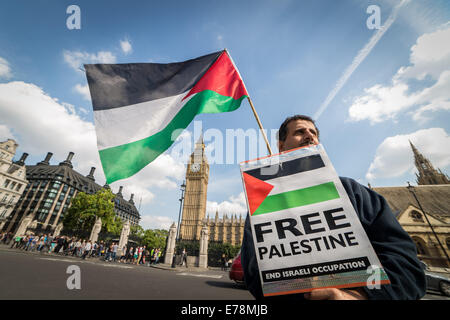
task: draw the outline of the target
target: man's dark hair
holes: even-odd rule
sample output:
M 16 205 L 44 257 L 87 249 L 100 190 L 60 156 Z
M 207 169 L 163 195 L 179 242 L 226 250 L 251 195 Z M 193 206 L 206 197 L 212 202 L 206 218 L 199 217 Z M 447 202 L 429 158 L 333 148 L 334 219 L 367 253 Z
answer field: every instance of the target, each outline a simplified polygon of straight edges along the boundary
M 315 124 L 315 122 L 311 117 L 303 115 L 295 115 L 285 119 L 285 120 L 281 125 L 279 129 L 278 136 L 278 140 L 281 141 L 285 141 L 285 140 L 287 136 L 287 128 L 288 124 L 292 121 L 299 120 L 304 120 L 313 123 L 317 132 L 317 138 L 319 138 L 319 130 Z

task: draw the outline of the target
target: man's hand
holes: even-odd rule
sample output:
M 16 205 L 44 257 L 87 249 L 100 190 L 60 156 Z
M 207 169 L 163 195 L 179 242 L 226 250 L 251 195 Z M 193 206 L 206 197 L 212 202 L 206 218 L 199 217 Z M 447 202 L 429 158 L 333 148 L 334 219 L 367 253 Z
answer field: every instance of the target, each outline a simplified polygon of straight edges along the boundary
M 366 300 L 368 299 L 366 294 L 362 288 L 354 289 L 347 289 L 327 288 L 322 289 L 316 289 L 310 292 L 304 294 L 304 297 L 309 300 Z

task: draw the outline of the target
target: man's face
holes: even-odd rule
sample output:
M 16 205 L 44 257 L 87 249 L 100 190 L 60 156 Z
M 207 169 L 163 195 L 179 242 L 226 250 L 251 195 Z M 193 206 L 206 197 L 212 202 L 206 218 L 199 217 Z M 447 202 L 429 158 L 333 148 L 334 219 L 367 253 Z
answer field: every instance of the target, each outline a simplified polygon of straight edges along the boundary
M 285 151 L 292 149 L 309 145 L 314 145 L 320 143 L 317 135 L 317 131 L 314 124 L 312 122 L 305 120 L 293 120 L 288 123 L 287 128 L 287 135 L 285 141 L 278 141 L 278 147 L 280 152 Z

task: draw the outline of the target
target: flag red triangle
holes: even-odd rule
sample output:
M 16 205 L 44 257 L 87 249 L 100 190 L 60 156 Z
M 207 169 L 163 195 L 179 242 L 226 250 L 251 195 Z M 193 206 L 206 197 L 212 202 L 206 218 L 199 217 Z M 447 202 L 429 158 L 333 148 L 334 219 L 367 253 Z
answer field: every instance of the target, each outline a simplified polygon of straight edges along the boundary
M 243 178 L 250 210 L 250 216 L 254 213 L 265 199 L 270 192 L 274 187 L 274 186 L 243 172 Z
M 241 78 L 231 59 L 226 51 L 222 53 L 202 77 L 182 100 L 186 99 L 193 94 L 206 90 L 211 90 L 221 95 L 235 99 L 239 99 L 244 95 L 248 96 L 248 94 Z

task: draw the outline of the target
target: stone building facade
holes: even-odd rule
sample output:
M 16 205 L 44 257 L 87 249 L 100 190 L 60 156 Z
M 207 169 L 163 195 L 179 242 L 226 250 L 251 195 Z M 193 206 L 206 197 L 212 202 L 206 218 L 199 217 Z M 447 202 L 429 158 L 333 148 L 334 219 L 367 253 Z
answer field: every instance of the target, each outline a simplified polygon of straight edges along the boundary
M 9 139 L 3 142 L 0 142 L 0 231 L 9 219 L 14 208 L 25 189 L 28 182 L 26 179 L 26 175 L 25 160 L 28 154 L 24 153 L 19 161 L 13 162 L 13 161 L 18 145 L 13 139 Z
M 409 234 L 416 245 L 419 259 L 433 267 L 450 267 L 447 256 L 450 256 L 450 181 L 446 175 L 441 172 L 441 170 L 436 170 L 428 159 L 421 154 L 415 146 L 411 142 L 411 147 L 414 153 L 415 165 L 417 169 L 417 185 L 412 188 L 404 187 L 383 187 L 373 188 L 373 190 L 382 195 L 386 200 L 402 226 Z
M 450 267 L 450 265 L 443 250 L 450 256 L 450 185 L 421 185 L 413 187 L 415 194 L 420 203 L 420 207 L 412 193 L 407 187 L 387 187 L 373 188 L 373 190 L 382 195 L 387 201 L 390 207 L 396 216 L 399 222 L 415 243 L 417 250 L 419 259 L 431 266 L 438 267 Z M 429 221 L 439 239 L 438 242 L 428 222 Z M 442 244 L 444 249 L 440 248 L 439 242 Z M 419 208 L 422 206 L 423 211 Z
M 11 218 L 4 225 L 0 231 L 15 232 L 24 218 L 30 216 L 32 220 L 30 227 L 34 232 L 41 233 L 49 233 L 54 231 L 58 225 L 63 220 L 64 216 L 71 204 L 71 200 L 80 192 L 91 194 L 95 193 L 104 187 L 109 189 L 109 185 L 101 186 L 95 182 L 94 173 L 95 169 L 93 166 L 88 175 L 84 176 L 73 169 L 72 160 L 74 153 L 70 152 L 66 160 L 61 162 L 57 165 L 51 165 L 50 160 L 53 154 L 49 152 L 44 160 L 34 165 L 26 165 L 26 174 L 28 182 L 22 195 L 14 208 Z M 130 198 L 131 202 L 123 199 L 122 192 L 122 186 L 115 198 L 115 215 L 123 220 L 129 220 L 132 226 L 139 223 L 140 217 L 138 211 L 134 205 L 133 197 Z
M 128 221 L 130 222 L 130 226 L 135 226 L 139 224 L 140 218 L 138 211 L 135 206 L 134 198 L 134 194 L 131 195 L 129 200 L 124 199 L 122 192 L 124 186 L 120 186 L 117 194 L 114 200 L 115 205 L 114 207 L 114 211 L 117 217 L 121 218 L 123 222 Z M 110 187 L 107 184 L 106 187 Z
M 228 243 L 235 245 L 240 245 L 243 237 L 244 221 L 241 216 L 238 220 L 235 214 L 229 218 L 225 215 L 220 220 L 217 211 L 214 219 L 206 218 L 207 187 L 209 176 L 209 165 L 205 153 L 205 147 L 202 136 L 195 145 L 195 149 L 191 156 L 187 166 L 186 177 L 186 186 L 182 214 L 179 239 L 184 240 L 195 240 L 199 242 L 202 228 L 205 224 L 208 227 L 209 241 Z
M 225 214 L 222 219 L 219 219 L 219 215 L 217 211 L 214 220 L 213 220 L 208 217 L 206 220 L 206 224 L 208 228 L 209 232 L 209 240 L 216 242 L 229 243 L 233 245 L 240 245 L 242 242 L 244 229 L 244 225 L 245 219 L 243 219 L 241 214 L 238 219 L 236 215 L 229 217 Z

